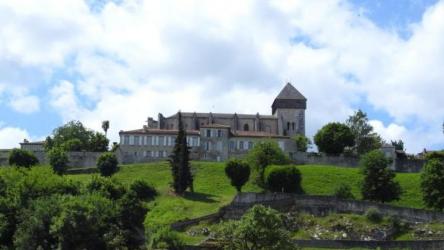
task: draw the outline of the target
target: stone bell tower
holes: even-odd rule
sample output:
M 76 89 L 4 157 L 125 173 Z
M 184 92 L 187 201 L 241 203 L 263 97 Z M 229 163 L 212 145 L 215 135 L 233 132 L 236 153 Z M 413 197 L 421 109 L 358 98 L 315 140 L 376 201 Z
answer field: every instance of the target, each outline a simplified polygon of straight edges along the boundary
M 293 136 L 297 134 L 305 135 L 305 113 L 307 100 L 291 83 L 287 83 L 275 99 L 272 105 L 272 114 L 278 118 L 278 127 L 279 135 L 289 136 Z

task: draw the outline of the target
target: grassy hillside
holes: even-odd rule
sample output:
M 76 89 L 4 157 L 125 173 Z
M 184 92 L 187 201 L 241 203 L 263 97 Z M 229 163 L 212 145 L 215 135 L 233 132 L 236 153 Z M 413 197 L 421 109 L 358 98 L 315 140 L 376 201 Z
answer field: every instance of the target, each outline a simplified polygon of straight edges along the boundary
M 169 184 L 171 181 L 171 175 L 169 167 L 165 161 L 160 163 L 138 164 L 123 166 L 119 172 L 113 177 L 125 183 L 129 183 L 137 179 L 142 179 L 146 180 L 156 187 L 161 194 L 156 200 L 150 203 L 150 211 L 147 218 L 147 223 L 171 223 L 178 220 L 188 218 L 192 218 L 216 212 L 220 207 L 230 202 L 234 196 L 236 192 L 234 188 L 230 186 L 229 181 L 225 175 L 224 170 L 224 163 L 194 162 L 192 164 L 195 170 L 194 194 L 188 194 L 184 197 L 177 197 L 169 192 Z M 315 165 L 304 165 L 299 167 L 302 173 L 302 184 L 303 188 L 307 194 L 331 195 L 339 183 L 346 183 L 350 185 L 355 196 L 360 198 L 359 187 L 361 176 L 358 169 Z M 393 203 L 401 206 L 422 207 L 421 196 L 419 186 L 419 174 L 397 174 L 397 179 L 401 184 L 404 191 L 401 200 Z M 70 178 L 81 181 L 86 181 L 91 178 L 91 174 L 81 174 L 79 175 L 70 175 Z M 242 191 L 261 191 L 258 187 L 254 185 L 250 181 Z

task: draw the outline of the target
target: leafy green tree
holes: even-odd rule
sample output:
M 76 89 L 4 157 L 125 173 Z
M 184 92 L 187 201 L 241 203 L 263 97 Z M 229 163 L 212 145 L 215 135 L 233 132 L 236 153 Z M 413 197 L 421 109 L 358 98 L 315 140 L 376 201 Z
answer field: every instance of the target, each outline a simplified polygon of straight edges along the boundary
M 268 166 L 265 172 L 265 182 L 268 189 L 273 192 L 298 193 L 303 193 L 301 185 L 301 181 L 302 179 L 300 171 L 294 166 Z
M 255 144 L 255 146 L 250 151 L 247 156 L 247 158 L 250 163 L 250 165 L 254 167 L 258 174 L 256 181 L 259 186 L 265 188 L 264 177 L 265 168 L 270 165 L 283 165 L 289 163 L 289 159 L 275 141 L 267 140 L 265 141 L 261 141 Z
M 230 159 L 226 164 L 225 169 L 225 173 L 230 180 L 233 187 L 235 187 L 238 192 L 241 192 L 242 186 L 249 180 L 250 172 L 250 168 L 249 164 L 245 161 L 238 159 Z
M 67 155 L 65 151 L 61 148 L 53 147 L 48 153 L 47 155 L 49 159 L 50 164 L 54 172 L 60 175 L 64 174 L 66 171 L 68 167 L 69 160 Z
M 186 139 L 186 132 L 183 127 L 181 112 L 178 112 L 179 129 L 177 139 L 176 137 L 175 144 L 172 154 L 170 157 L 169 161 L 172 173 L 173 181 L 172 186 L 175 192 L 180 195 L 184 194 L 187 188 L 190 188 L 191 191 L 193 191 L 193 177 L 191 173 L 191 169 L 189 161 L 189 148 Z
M 97 168 L 98 168 L 101 175 L 106 177 L 111 176 L 117 172 L 119 168 L 118 166 L 118 162 L 117 158 L 115 154 L 110 152 L 106 152 L 99 156 L 97 160 Z
M 291 240 L 290 232 L 285 227 L 283 220 L 277 211 L 273 209 L 267 208 L 261 205 L 256 205 L 246 213 L 245 213 L 239 221 L 231 221 L 224 224 L 217 234 L 218 239 L 225 249 L 250 250 L 292 250 L 297 248 Z
M 98 193 L 102 195 L 102 196 L 112 200 L 117 200 L 121 198 L 125 195 L 127 191 L 124 185 L 116 180 L 111 178 L 108 178 L 96 175 L 93 175 L 91 181 L 87 183 L 86 188 L 86 190 L 90 193 Z
M 311 144 L 311 143 L 310 139 L 301 134 L 297 134 L 297 135 L 293 137 L 293 139 L 295 142 L 297 147 L 297 151 L 302 152 L 307 152 L 307 150 Z
M 317 146 L 319 151 L 325 153 L 329 155 L 339 155 L 343 152 L 345 147 L 350 147 L 354 145 L 354 136 L 352 133 L 351 129 L 347 126 L 341 123 L 329 123 L 320 129 L 316 134 L 314 138 L 315 143 Z
M 400 150 L 404 151 L 405 150 L 404 146 L 404 142 L 401 140 L 397 140 L 399 141 L 391 141 L 391 145 L 395 147 L 395 150 Z
M 427 207 L 442 211 L 444 208 L 444 161 L 435 158 L 427 161 L 425 165 L 421 174 L 421 188 L 423 196 L 423 200 Z
M 358 110 L 351 116 L 347 119 L 346 124 L 350 129 L 353 135 L 355 140 L 354 146 L 354 150 L 359 156 L 375 149 L 379 149 L 382 146 L 383 142 L 381 137 L 373 131 L 373 127 L 369 123 L 366 113 L 361 110 Z
M 25 150 L 19 149 L 14 149 L 10 152 L 8 160 L 9 161 L 9 165 L 13 165 L 19 167 L 23 167 L 28 168 L 32 166 L 37 165 L 39 162 L 36 156 L 30 152 Z
M 170 227 L 166 226 L 160 226 L 155 229 L 153 233 L 149 244 L 150 248 L 148 249 L 162 249 L 177 250 L 181 250 L 185 249 L 185 245 L 184 243 L 180 238 L 178 234 L 170 229 Z
M 106 121 L 102 121 L 102 129 L 103 129 L 105 133 L 105 137 L 106 137 L 108 129 L 109 129 L 110 125 L 110 124 L 109 120 L 104 120 Z
M 367 200 L 385 202 L 389 202 L 393 200 L 399 200 L 401 193 L 401 188 L 398 182 L 394 180 L 395 176 L 395 172 L 387 167 L 391 162 L 391 160 L 385 157 L 384 153 L 379 150 L 373 150 L 361 157 L 361 161 L 362 171 L 364 178 L 361 188 L 361 192 L 364 199 Z
M 89 145 L 89 151 L 96 152 L 105 152 L 109 149 L 108 148 L 109 141 L 104 134 L 97 132 L 91 134 Z
M 119 207 L 118 213 L 119 223 L 124 241 L 124 245 L 129 249 L 137 249 L 146 242 L 145 234 L 143 221 L 144 223 L 145 216 L 148 210 L 143 204 L 139 198 L 137 193 L 130 190 L 124 197 L 118 201 Z
M 157 195 L 158 194 L 155 188 L 143 180 L 134 180 L 136 181 L 132 182 L 129 188 L 130 191 L 135 193 L 138 199 L 144 201 L 150 201 L 154 199 Z

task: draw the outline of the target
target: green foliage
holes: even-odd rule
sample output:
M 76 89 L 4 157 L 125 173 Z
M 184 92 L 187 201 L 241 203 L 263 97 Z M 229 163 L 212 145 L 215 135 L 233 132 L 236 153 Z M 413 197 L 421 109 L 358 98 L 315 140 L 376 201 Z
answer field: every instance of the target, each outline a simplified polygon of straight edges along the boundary
M 401 140 L 396 141 L 395 139 L 395 141 L 391 141 L 391 145 L 395 147 L 395 150 L 400 150 L 404 151 L 405 150 L 404 147 L 404 142 Z
M 247 156 L 248 161 L 250 162 L 250 166 L 253 166 L 258 173 L 257 182 L 258 185 L 264 188 L 265 186 L 264 173 L 267 166 L 272 165 L 283 165 L 289 163 L 289 159 L 284 153 L 275 141 L 268 140 L 266 141 L 261 141 L 255 144 L 255 146 L 250 151 Z
M 293 139 L 295 142 L 297 147 L 297 151 L 302 152 L 306 152 L 308 148 L 311 144 L 311 143 L 310 139 L 301 134 L 297 134 L 297 135 L 293 137 Z
M 380 211 L 376 208 L 372 208 L 374 207 L 370 208 L 365 212 L 365 216 L 367 219 L 368 220 L 374 223 L 380 223 L 382 221 L 383 217 L 383 216 Z
M 148 209 L 144 206 L 142 202 L 137 196 L 135 192 L 130 190 L 127 194 L 124 195 L 122 199 L 119 200 L 118 205 L 118 218 L 120 219 L 119 224 L 124 240 L 125 238 L 124 245 L 130 249 L 134 249 L 141 245 L 145 243 L 144 223 L 144 219 Z
M 157 193 L 156 189 L 145 181 L 143 180 L 135 180 L 130 186 L 130 191 L 134 192 L 139 200 L 145 201 L 149 201 L 154 199 L 157 195 Z
M 230 177 L 231 184 L 234 188 L 235 187 L 238 192 L 241 192 L 241 189 L 244 184 L 249 180 L 250 172 L 250 168 L 249 164 L 245 161 L 237 159 L 231 159 L 226 163 L 225 172 L 225 173 L 229 179 Z
M 69 161 L 68 157 L 66 153 L 62 148 L 54 147 L 53 148 L 49 150 L 47 155 L 49 159 L 50 164 L 54 172 L 60 175 L 64 174 L 66 172 L 68 165 Z
M 444 162 L 444 151 L 434 151 L 436 152 L 431 152 L 426 154 L 426 160 L 428 161 L 435 160 L 433 159 L 438 160 Z
M 360 110 L 358 110 L 351 116 L 347 119 L 346 124 L 350 129 L 354 137 L 355 142 L 354 145 L 354 150 L 359 156 L 373 150 L 378 149 L 382 146 L 382 138 L 377 134 L 373 132 L 373 128 L 368 121 L 367 114 Z
M 245 213 L 239 221 L 231 221 L 222 226 L 217 235 L 218 239 L 225 249 L 252 250 L 273 250 L 298 249 L 291 241 L 289 232 L 286 229 L 283 221 L 279 213 L 275 210 L 260 205 L 256 205 L 246 213 Z
M 110 126 L 110 122 L 107 120 L 103 121 L 102 122 L 102 128 L 104 131 L 106 136 L 108 130 Z
M 335 189 L 334 196 L 340 199 L 355 199 L 355 198 L 351 190 L 351 187 L 348 185 L 344 183 L 342 183 Z
M 329 123 L 320 129 L 316 134 L 314 138 L 315 143 L 317 146 L 319 151 L 325 153 L 329 155 L 339 155 L 343 152 L 345 147 L 349 147 L 353 146 L 355 142 L 353 133 L 349 127 L 341 123 Z
M 55 147 L 59 147 L 66 151 L 84 151 L 103 152 L 107 151 L 109 142 L 105 135 L 88 129 L 84 127 L 82 123 L 78 121 L 71 121 L 66 124 L 62 126 L 55 129 L 53 133 L 52 137 L 47 136 L 45 143 L 45 149 L 48 151 Z
M 391 160 L 385 157 L 385 155 L 379 150 L 374 150 L 364 155 L 361 159 L 362 172 L 364 177 L 363 183 L 361 187 L 361 192 L 364 199 L 368 200 L 384 202 L 388 202 L 394 200 L 399 200 L 401 193 L 401 188 L 398 182 L 394 180 L 395 176 L 395 172 L 389 169 L 388 166 L 391 162 Z
M 30 167 L 38 164 L 39 162 L 35 155 L 28 151 L 20 149 L 14 149 L 10 152 L 8 160 L 9 161 L 9 165 L 13 166 L 29 168 Z
M 300 171 L 294 166 L 270 166 L 266 168 L 265 175 L 265 181 L 267 189 L 273 192 L 300 193 L 304 193 L 301 186 L 301 181 L 302 179 Z
M 177 233 L 173 231 L 167 226 L 161 226 L 157 228 L 156 228 L 152 234 L 151 236 L 150 249 L 160 249 L 177 250 L 181 250 L 185 249 L 185 244 L 184 243 L 179 237 Z
M 97 160 L 97 168 L 98 168 L 101 175 L 107 177 L 111 176 L 117 172 L 119 168 L 118 167 L 118 162 L 117 158 L 115 154 L 110 152 L 106 152 L 101 155 L 100 156 Z
M 423 200 L 427 207 L 428 207 L 443 211 L 444 207 L 444 161 L 441 161 L 436 158 L 428 160 L 423 169 L 421 176 L 421 188 Z
M 186 132 L 183 127 L 181 112 L 178 112 L 179 129 L 177 139 L 176 137 L 175 145 L 169 160 L 170 165 L 173 179 L 172 186 L 175 192 L 180 195 L 184 194 L 188 187 L 193 193 L 193 177 L 191 173 L 191 169 L 189 161 L 189 148 L 186 139 Z
M 105 197 L 106 197 L 113 200 L 117 200 L 121 198 L 126 192 L 125 188 L 119 181 L 104 177 L 96 175 L 93 175 L 90 182 L 86 184 L 86 190 L 90 193 L 98 193 Z

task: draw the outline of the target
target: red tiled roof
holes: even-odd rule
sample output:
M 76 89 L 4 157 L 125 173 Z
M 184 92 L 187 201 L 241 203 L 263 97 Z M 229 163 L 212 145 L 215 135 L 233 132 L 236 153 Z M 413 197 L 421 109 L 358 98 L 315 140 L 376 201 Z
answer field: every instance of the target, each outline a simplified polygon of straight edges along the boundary
M 148 130 L 142 129 L 135 129 L 137 130 L 120 131 L 119 134 L 174 134 L 172 135 L 178 134 L 178 130 L 162 129 L 146 129 Z M 195 130 L 187 130 L 186 133 L 192 135 L 199 135 L 199 131 Z
M 255 137 L 274 138 L 290 138 L 286 136 L 282 136 L 275 134 L 271 133 L 262 131 L 234 131 L 236 132 L 232 132 L 233 136 L 238 137 Z

